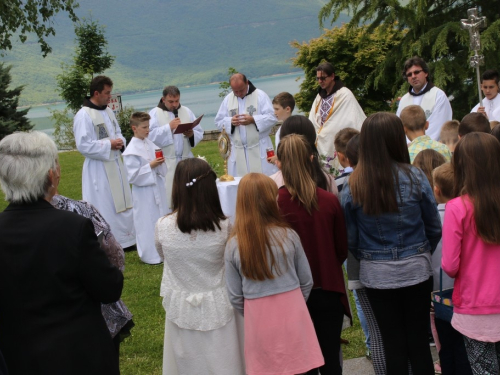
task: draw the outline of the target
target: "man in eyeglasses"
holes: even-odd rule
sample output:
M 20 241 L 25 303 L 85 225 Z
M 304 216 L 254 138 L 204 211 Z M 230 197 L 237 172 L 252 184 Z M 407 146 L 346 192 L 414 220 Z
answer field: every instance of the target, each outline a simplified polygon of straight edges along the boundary
M 332 158 L 335 156 L 335 149 L 334 142 L 335 136 L 342 128 L 352 128 L 360 130 L 363 122 L 366 116 L 353 94 L 335 74 L 334 66 L 329 61 L 318 65 L 316 69 L 316 77 L 319 87 L 318 93 L 314 101 L 309 115 L 309 119 L 315 127 L 317 134 L 317 148 L 320 155 Z M 329 162 L 338 170 L 342 169 L 336 158 Z
M 277 121 L 271 101 L 267 94 L 253 85 L 243 73 L 235 73 L 230 78 L 229 82 L 232 90 L 224 99 L 215 118 L 215 124 L 219 130 L 225 129 L 231 140 L 231 154 L 228 160 L 228 174 L 235 176 L 242 176 L 250 172 L 255 172 L 272 175 L 279 169 L 273 164 L 268 162 L 266 150 L 273 147 L 272 142 L 269 136 L 270 132 Z
M 401 98 L 396 115 L 400 116 L 401 111 L 406 107 L 410 105 L 419 105 L 424 110 L 429 126 L 425 133 L 432 139 L 438 141 L 441 128 L 446 121 L 452 120 L 452 109 L 447 96 L 442 90 L 436 87 L 430 82 L 429 69 L 425 61 L 417 55 L 405 61 L 403 72 L 402 72 L 404 79 L 406 79 L 410 85 L 409 92 Z

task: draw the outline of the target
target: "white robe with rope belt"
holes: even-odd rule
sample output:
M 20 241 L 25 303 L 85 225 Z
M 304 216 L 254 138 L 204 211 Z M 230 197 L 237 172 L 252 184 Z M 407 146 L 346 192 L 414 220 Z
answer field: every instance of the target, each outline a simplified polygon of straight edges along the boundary
M 119 150 L 111 150 L 111 142 L 107 140 L 99 140 L 91 118 L 83 107 L 75 116 L 73 128 L 77 149 L 85 158 L 82 173 L 82 196 L 84 200 L 92 204 L 102 215 L 111 227 L 111 231 L 121 246 L 125 248 L 135 244 L 135 234 L 132 209 L 117 213 L 103 162 L 122 157 Z M 101 113 L 109 135 L 111 139 L 121 138 L 125 145 L 126 141 L 122 134 L 115 118 L 111 119 L 105 109 Z M 123 189 L 130 189 L 126 176 L 121 176 L 120 182 Z
M 261 90 L 257 89 L 254 91 L 258 96 L 258 106 L 257 111 L 253 116 L 255 123 L 246 126 L 242 125 L 235 127 L 234 132 L 239 131 L 243 144 L 246 144 L 246 127 L 252 126 L 257 128 L 259 132 L 259 140 L 260 154 L 262 173 L 270 176 L 278 171 L 277 167 L 273 164 L 267 162 L 267 157 L 266 148 L 274 148 L 269 135 L 277 120 L 275 116 L 271 101 L 266 93 Z M 228 99 L 230 95 L 227 95 L 224 99 L 215 118 L 215 124 L 219 130 L 225 129 L 231 140 L 231 147 L 234 148 L 233 137 L 231 133 L 231 116 L 228 116 Z M 237 176 L 236 171 L 236 153 L 232 152 L 228 160 L 228 173 L 233 176 Z M 246 113 L 246 98 L 237 98 L 238 102 L 238 114 Z

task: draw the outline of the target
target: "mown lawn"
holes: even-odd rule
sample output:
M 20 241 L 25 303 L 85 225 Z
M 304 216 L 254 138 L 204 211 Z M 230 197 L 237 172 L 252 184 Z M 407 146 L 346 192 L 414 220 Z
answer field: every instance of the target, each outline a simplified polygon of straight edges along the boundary
M 164 323 L 165 316 L 159 295 L 159 291 L 162 273 L 162 266 L 151 266 L 142 263 L 134 250 L 126 253 L 125 286 L 121 297 L 134 315 L 135 326 L 132 331 L 132 335 L 122 343 L 120 359 L 122 375 L 152 375 L 161 374 L 163 349 Z M 61 194 L 74 199 L 81 199 L 81 174 L 84 158 L 77 152 L 60 152 L 61 178 L 59 189 Z M 351 296 L 354 318 L 354 326 L 344 331 L 342 337 L 350 341 L 349 345 L 343 346 L 344 359 L 359 357 L 364 355 L 363 334 L 355 312 L 355 306 Z M 216 142 L 210 141 L 201 143 L 193 149 L 193 154 L 204 156 L 216 171 L 218 175 L 222 175 L 223 162 L 219 155 Z M 8 203 L 4 199 L 4 193 L 0 191 L 0 211 L 4 210 Z

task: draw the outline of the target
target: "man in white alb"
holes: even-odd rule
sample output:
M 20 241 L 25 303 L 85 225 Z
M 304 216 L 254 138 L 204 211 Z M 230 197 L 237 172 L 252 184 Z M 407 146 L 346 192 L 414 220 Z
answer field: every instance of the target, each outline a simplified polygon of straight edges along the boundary
M 73 128 L 77 149 L 85 158 L 82 174 L 82 193 L 83 199 L 95 206 L 109 224 L 113 234 L 123 248 L 129 247 L 135 244 L 135 234 L 133 217 L 131 191 L 127 179 L 127 175 L 121 157 L 121 151 L 125 146 L 125 139 L 122 135 L 119 125 L 112 111 L 107 105 L 110 99 L 113 84 L 110 78 L 103 76 L 97 76 L 92 81 L 90 85 L 91 96 L 85 98 L 83 106 L 75 116 Z
M 348 128 L 361 129 L 362 124 L 366 117 L 362 109 L 353 94 L 335 74 L 334 66 L 329 61 L 318 65 L 316 69 L 316 78 L 320 87 L 317 95 L 312 105 L 309 115 L 309 119 L 313 124 L 317 133 L 317 148 L 320 155 L 333 158 L 335 154 L 335 149 L 334 142 L 335 136 L 341 129 Z M 336 158 L 331 162 L 336 169 L 343 169 Z
M 416 56 L 407 60 L 404 65 L 403 72 L 403 77 L 407 80 L 410 85 L 409 92 L 401 98 L 398 109 L 396 113 L 398 117 L 403 109 L 407 106 L 412 105 L 419 105 L 424 111 L 429 125 L 426 134 L 434 140 L 438 141 L 442 125 L 447 121 L 452 120 L 452 109 L 449 101 L 445 93 L 430 82 L 429 69 L 426 63 L 422 58 Z
M 241 73 L 236 73 L 230 77 L 230 84 L 232 91 L 224 99 L 215 118 L 215 124 L 219 130 L 225 129 L 231 140 L 231 154 L 228 160 L 228 174 L 235 176 L 242 176 L 250 172 L 264 173 L 269 176 L 278 170 L 275 165 L 267 162 L 266 148 L 273 148 L 269 134 L 277 121 L 271 101 L 267 94 L 256 87 Z
M 193 129 L 180 134 L 174 134 L 177 127 L 182 123 L 192 123 L 196 118 L 193 112 L 188 107 L 180 105 L 180 90 L 175 86 L 166 86 L 163 91 L 163 95 L 158 105 L 149 112 L 150 118 L 150 130 L 148 138 L 157 146 L 162 149 L 167 167 L 167 174 L 165 178 L 165 182 L 167 194 L 167 206 L 170 210 L 171 204 L 172 184 L 176 166 L 179 161 L 193 156 L 191 149 L 197 145 L 203 138 L 204 131 L 198 123 Z

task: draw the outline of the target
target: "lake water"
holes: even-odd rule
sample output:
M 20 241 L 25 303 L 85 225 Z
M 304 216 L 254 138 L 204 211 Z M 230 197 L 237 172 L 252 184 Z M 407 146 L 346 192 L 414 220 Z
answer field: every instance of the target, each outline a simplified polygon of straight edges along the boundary
M 216 130 L 214 120 L 222 100 L 219 96 L 220 91 L 219 84 L 204 85 L 180 88 L 181 92 L 181 104 L 190 108 L 196 116 L 204 115 L 201 124 L 204 130 Z M 284 75 L 258 78 L 254 80 L 251 80 L 254 85 L 268 94 L 271 99 L 280 92 L 286 91 L 294 94 L 298 92 L 300 84 L 302 80 L 303 73 L 285 74 Z M 34 125 L 35 123 L 35 129 L 43 131 L 50 135 L 53 133 L 53 126 L 50 114 L 49 109 L 61 110 L 65 108 L 65 104 L 56 104 L 33 107 L 29 111 L 27 116 Z M 149 111 L 157 105 L 162 95 L 162 90 L 143 93 L 124 95 L 122 97 L 123 106 L 132 107 L 138 111 Z M 299 113 L 296 108 L 295 113 Z

